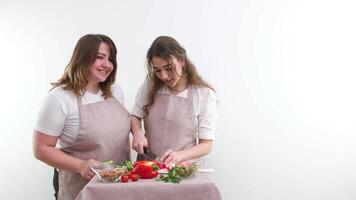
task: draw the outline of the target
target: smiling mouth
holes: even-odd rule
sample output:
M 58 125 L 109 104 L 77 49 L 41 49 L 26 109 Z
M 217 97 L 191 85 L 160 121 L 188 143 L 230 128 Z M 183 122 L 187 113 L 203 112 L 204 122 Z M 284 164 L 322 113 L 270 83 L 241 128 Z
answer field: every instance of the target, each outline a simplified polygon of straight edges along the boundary
M 106 75 L 107 75 L 111 72 L 110 71 L 104 70 L 99 70 L 98 68 L 98 71 Z
M 170 85 L 173 84 L 174 80 L 172 79 L 168 81 L 165 82 Z

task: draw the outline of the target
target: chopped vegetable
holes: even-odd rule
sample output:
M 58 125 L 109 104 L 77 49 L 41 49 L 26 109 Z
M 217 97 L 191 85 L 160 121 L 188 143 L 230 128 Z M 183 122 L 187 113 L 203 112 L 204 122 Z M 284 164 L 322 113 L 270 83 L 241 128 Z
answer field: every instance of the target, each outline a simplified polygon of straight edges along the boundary
M 160 181 L 175 183 L 179 183 L 182 179 L 190 176 L 196 172 L 197 170 L 197 166 L 194 164 L 193 164 L 189 166 L 184 166 L 176 165 L 175 167 L 171 168 L 168 174 L 162 175 L 156 180 Z
M 155 161 L 154 161 L 156 165 L 157 165 L 159 169 L 166 169 L 167 168 L 165 164 L 162 162 L 157 160 Z

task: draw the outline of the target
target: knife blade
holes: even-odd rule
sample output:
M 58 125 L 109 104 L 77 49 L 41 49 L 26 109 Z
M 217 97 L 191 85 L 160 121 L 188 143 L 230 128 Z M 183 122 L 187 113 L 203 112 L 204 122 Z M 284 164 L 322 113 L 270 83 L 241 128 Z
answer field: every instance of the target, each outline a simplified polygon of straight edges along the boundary
M 138 154 L 137 159 L 138 160 L 149 160 L 151 161 L 159 159 L 157 158 L 159 157 L 148 149 L 149 148 L 144 147 L 143 150 L 144 150 L 144 154 Z

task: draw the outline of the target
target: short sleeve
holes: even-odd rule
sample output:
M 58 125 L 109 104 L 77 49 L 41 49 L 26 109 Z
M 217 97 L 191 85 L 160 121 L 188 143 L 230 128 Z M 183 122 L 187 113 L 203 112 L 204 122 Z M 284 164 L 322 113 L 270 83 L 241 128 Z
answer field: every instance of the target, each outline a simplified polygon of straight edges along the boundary
M 132 110 L 131 115 L 133 115 L 137 117 L 142 118 L 146 116 L 146 114 L 143 109 L 146 104 L 147 106 L 148 98 L 148 81 L 146 78 L 145 80 L 141 86 L 138 91 L 135 99 L 135 103 Z
M 42 133 L 53 136 L 59 136 L 62 134 L 64 127 L 66 118 L 64 113 L 60 102 L 54 95 L 48 94 L 41 109 L 40 110 L 37 121 L 34 129 Z
M 215 136 L 216 127 L 218 116 L 217 99 L 214 91 L 210 89 L 206 88 L 205 87 L 202 91 L 200 102 L 200 108 L 198 116 L 198 135 L 199 139 L 205 139 L 214 140 Z

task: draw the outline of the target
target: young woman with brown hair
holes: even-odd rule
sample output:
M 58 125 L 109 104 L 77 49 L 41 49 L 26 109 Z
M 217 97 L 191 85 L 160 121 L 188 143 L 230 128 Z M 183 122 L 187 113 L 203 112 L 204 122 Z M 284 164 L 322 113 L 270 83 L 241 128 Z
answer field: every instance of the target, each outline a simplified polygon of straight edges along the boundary
M 117 70 L 116 56 L 117 52 L 114 42 L 107 36 L 99 34 L 88 34 L 79 39 L 74 50 L 72 57 L 62 77 L 56 82 L 52 83 L 53 87 L 49 93 L 41 110 L 34 132 L 34 154 L 36 158 L 55 168 L 59 169 L 58 179 L 59 183 L 58 200 L 74 200 L 79 192 L 94 175 L 90 168 L 98 164 L 103 160 L 113 160 L 117 162 L 122 162 L 129 159 L 129 151 L 130 115 L 123 106 L 123 94 L 119 85 L 114 84 Z M 58 180 L 54 177 L 54 184 Z
M 199 158 L 209 153 L 211 149 L 214 138 L 217 118 L 217 102 L 214 89 L 199 76 L 195 67 L 187 56 L 186 51 L 174 38 L 167 36 L 161 36 L 155 39 L 148 51 L 146 56 L 148 72 L 147 78 L 137 93 L 135 105 L 131 113 L 132 117 L 131 130 L 133 133 L 133 147 L 139 154 L 143 154 L 143 148 L 148 147 L 154 153 L 161 156 L 162 161 L 167 164 Z M 141 127 L 142 118 L 144 122 L 145 131 L 144 133 Z

